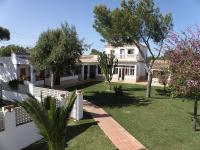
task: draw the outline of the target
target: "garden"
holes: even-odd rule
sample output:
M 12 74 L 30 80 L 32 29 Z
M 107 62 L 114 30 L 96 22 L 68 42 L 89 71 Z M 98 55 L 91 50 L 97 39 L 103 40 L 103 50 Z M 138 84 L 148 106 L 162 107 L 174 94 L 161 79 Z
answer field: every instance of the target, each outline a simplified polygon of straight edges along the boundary
M 121 84 L 123 91 L 123 95 L 117 95 L 112 91 L 105 91 L 107 85 L 103 82 L 93 82 L 88 84 L 76 87 L 70 88 L 67 90 L 79 89 L 83 89 L 84 93 L 84 99 L 88 100 L 99 106 L 103 107 L 107 112 L 110 115 L 119 123 L 130 133 L 149 149 L 158 150 L 172 150 L 176 149 L 187 150 L 189 149 L 198 150 L 200 146 L 199 139 L 200 141 L 200 136 L 199 125 L 196 132 L 193 131 L 192 126 L 193 107 L 194 103 L 193 100 L 184 98 L 171 98 L 168 94 L 164 94 L 162 87 L 152 87 L 152 98 L 146 99 L 145 98 L 146 87 L 141 85 Z M 119 83 L 114 83 L 113 86 L 119 85 Z

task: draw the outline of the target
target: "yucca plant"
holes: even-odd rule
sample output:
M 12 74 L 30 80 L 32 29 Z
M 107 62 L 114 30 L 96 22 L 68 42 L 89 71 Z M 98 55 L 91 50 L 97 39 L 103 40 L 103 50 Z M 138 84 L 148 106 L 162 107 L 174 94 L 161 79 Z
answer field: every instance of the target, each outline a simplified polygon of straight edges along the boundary
M 56 107 L 56 99 L 52 97 L 48 97 L 43 100 L 40 103 L 34 96 L 30 95 L 29 94 L 29 98 L 25 101 L 19 102 L 16 103 L 20 106 L 23 107 L 26 111 L 32 118 L 35 124 L 38 129 L 39 134 L 43 136 L 45 142 L 47 142 L 48 148 L 50 150 L 63 150 L 65 149 L 66 141 L 66 135 L 67 123 L 69 119 L 70 113 L 71 111 L 76 98 L 76 96 L 75 92 L 72 92 L 64 101 L 64 105 L 60 107 Z

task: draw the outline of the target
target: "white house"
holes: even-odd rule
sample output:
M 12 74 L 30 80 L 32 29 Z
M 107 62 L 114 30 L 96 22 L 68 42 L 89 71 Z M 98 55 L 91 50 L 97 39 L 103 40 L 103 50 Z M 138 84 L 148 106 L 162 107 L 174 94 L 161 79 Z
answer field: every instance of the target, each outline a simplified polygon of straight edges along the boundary
M 35 85 L 44 85 L 50 86 L 50 73 L 47 69 L 44 73 L 44 71 L 37 71 L 34 66 L 30 63 L 29 58 L 29 53 L 12 53 L 10 57 L 0 57 L 0 80 L 5 82 L 9 82 L 10 80 L 17 79 L 21 78 L 21 79 L 25 80 L 25 83 L 31 83 Z M 146 75 L 146 70 L 145 72 L 143 60 L 136 46 L 132 45 L 128 45 L 123 47 L 117 47 L 117 48 L 107 45 L 105 49 L 106 54 L 114 54 L 118 59 L 118 66 L 114 69 L 113 81 L 118 81 L 135 83 L 135 82 L 144 80 Z M 61 74 L 56 74 L 55 77 L 54 84 L 57 86 L 64 86 L 64 87 L 76 85 L 85 82 L 93 80 L 97 80 L 102 79 L 100 68 L 99 69 L 97 58 L 99 57 L 96 55 L 82 55 L 80 59 L 81 63 L 80 67 L 73 71 L 62 72 Z M 147 54 L 147 50 L 143 45 L 142 49 L 145 55 Z
M 136 82 L 145 80 L 146 76 L 145 66 L 143 60 L 137 47 L 133 45 L 128 45 L 121 47 L 113 47 L 110 45 L 106 45 L 105 50 L 106 54 L 111 55 L 109 54 L 114 54 L 118 60 L 118 65 L 115 69 L 113 77 L 113 81 L 117 82 L 119 81 L 121 82 L 134 83 Z M 141 45 L 142 46 L 142 50 L 145 56 L 147 56 L 147 49 L 145 46 Z
M 24 82 L 27 83 L 31 83 L 35 85 L 44 85 L 44 81 L 46 86 L 50 86 L 50 75 L 49 71 L 37 71 L 34 66 L 30 63 L 29 59 L 29 55 L 26 53 L 12 53 L 10 57 L 0 57 L 0 80 L 5 81 L 3 82 L 8 82 L 14 79 L 18 79 L 21 78 L 26 81 Z M 55 85 L 64 86 L 70 86 L 75 85 L 81 83 L 85 81 L 89 81 L 92 79 L 100 79 L 101 75 L 98 66 L 97 60 L 97 56 L 93 55 L 82 55 L 80 59 L 82 63 L 81 64 L 80 68 L 76 68 L 78 69 L 73 71 L 64 72 L 60 74 L 56 74 L 54 83 Z

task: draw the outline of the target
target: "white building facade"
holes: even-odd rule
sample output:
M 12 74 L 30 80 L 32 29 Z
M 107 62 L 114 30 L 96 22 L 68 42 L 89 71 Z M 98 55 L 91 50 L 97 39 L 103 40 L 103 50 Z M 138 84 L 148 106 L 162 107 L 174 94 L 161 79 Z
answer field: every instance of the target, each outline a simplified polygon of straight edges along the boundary
M 28 54 L 20 54 L 12 53 L 10 57 L 0 57 L 0 80 L 4 82 L 8 82 L 15 79 L 23 79 L 25 84 L 31 83 L 35 85 L 39 85 L 44 86 L 42 85 L 50 86 L 50 72 L 46 70 L 45 72 L 36 70 L 36 68 L 30 63 Z M 56 73 L 55 78 L 54 85 L 56 86 L 60 86 L 67 87 L 83 83 L 94 79 L 102 79 L 102 75 L 100 73 L 97 61 L 97 56 L 95 55 L 84 55 L 80 57 L 81 63 L 81 64 L 77 70 L 72 71 L 64 72 L 58 75 Z
M 146 79 L 146 75 L 145 66 L 144 62 L 137 47 L 133 45 L 128 45 L 121 47 L 113 47 L 109 45 L 106 45 L 105 49 L 105 53 L 108 55 L 114 54 L 115 56 L 118 60 L 118 64 L 114 71 L 113 79 L 111 80 L 114 82 L 116 82 L 121 81 L 119 82 L 133 83 L 141 81 L 143 81 Z M 147 56 L 147 51 L 146 47 L 142 46 L 142 50 L 145 56 Z

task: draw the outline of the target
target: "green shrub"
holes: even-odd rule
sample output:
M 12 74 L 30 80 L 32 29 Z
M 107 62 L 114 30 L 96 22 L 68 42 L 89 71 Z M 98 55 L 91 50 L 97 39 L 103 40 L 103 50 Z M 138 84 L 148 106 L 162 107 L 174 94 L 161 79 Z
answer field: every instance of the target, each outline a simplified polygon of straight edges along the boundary
M 23 80 L 14 79 L 14 80 L 9 81 L 8 86 L 9 84 L 10 88 L 14 89 L 18 89 L 18 85 L 20 84 L 24 84 Z
M 114 90 L 116 95 L 123 95 L 123 90 L 121 85 L 117 86 L 114 86 Z

